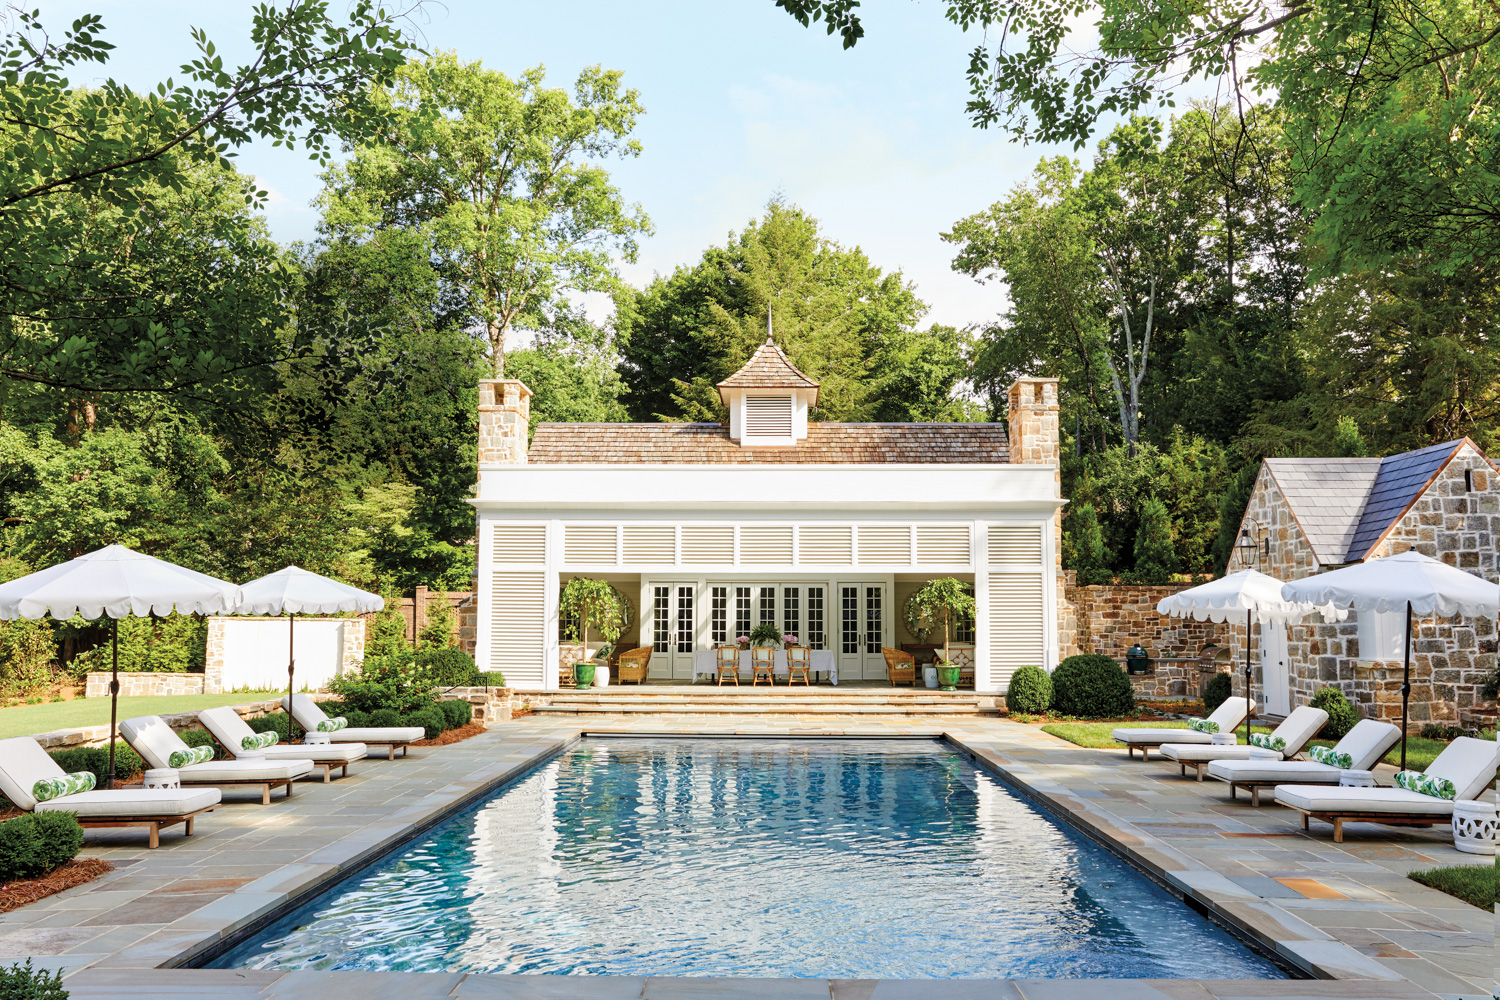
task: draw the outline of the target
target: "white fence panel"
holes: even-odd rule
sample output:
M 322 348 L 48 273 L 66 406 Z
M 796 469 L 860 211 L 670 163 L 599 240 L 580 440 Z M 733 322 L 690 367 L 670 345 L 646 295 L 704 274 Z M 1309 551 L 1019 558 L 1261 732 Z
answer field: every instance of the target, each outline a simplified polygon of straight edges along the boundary
M 224 690 L 285 690 L 287 683 L 288 642 L 288 619 L 229 618 L 224 623 Z M 297 689 L 318 690 L 339 674 L 344 642 L 344 621 L 340 619 L 298 619 L 295 626 L 295 682 Z

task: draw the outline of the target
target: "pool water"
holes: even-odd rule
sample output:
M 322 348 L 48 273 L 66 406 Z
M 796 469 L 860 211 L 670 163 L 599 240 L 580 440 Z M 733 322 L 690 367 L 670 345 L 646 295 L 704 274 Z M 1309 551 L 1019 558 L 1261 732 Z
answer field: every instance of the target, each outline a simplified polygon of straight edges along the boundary
M 964 757 L 936 742 L 600 738 L 584 740 L 482 804 L 442 824 L 404 851 L 340 885 L 219 960 L 217 967 L 576 974 L 865 978 L 1002 978 L 1091 977 L 1282 978 L 1277 968 L 1097 844 L 1055 824 Z

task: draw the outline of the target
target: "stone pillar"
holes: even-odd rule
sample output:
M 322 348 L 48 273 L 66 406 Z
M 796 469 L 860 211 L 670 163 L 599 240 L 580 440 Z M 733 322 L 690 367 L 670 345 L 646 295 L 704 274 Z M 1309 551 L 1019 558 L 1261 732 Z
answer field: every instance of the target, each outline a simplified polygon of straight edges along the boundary
M 341 656 L 340 673 L 344 674 L 360 670 L 364 659 L 366 631 L 366 619 L 355 616 L 343 620 L 342 634 L 343 640 Z
M 1060 497 L 1060 415 L 1058 397 L 1059 380 L 1054 378 L 1019 378 L 1008 389 L 1008 435 L 1009 459 L 1012 464 L 1052 465 Z M 1076 616 L 1068 601 L 1066 579 L 1061 565 L 1063 508 L 1059 508 L 1054 518 L 1054 566 L 1057 613 L 1056 631 L 1059 661 L 1078 650 Z
M 205 668 L 203 693 L 208 694 L 224 693 L 225 645 L 225 629 L 227 618 L 218 616 L 210 616 L 207 620 L 207 638 L 205 654 Z
M 527 458 L 530 390 L 519 380 L 482 380 L 479 384 L 478 425 L 478 463 L 482 466 L 486 464 L 526 464 Z

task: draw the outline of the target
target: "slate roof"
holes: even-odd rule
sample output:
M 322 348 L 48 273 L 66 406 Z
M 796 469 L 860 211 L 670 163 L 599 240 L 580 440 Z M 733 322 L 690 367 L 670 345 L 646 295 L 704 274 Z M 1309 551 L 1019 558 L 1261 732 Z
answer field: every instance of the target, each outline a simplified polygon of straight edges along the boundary
M 622 424 L 580 423 L 542 423 L 537 426 L 528 453 L 528 464 L 966 464 L 992 464 L 1009 462 L 1007 432 L 1005 423 L 850 423 L 810 422 L 807 438 L 792 447 L 743 447 L 729 439 L 726 425 L 702 423 Z
M 725 388 L 798 388 L 814 390 L 812 402 L 815 406 L 820 384 L 810 378 L 790 363 L 785 354 L 768 336 L 766 340 L 740 370 L 717 384 L 722 400 Z
M 1320 563 L 1332 566 L 1364 559 L 1389 528 L 1400 518 L 1466 441 L 1462 439 L 1384 458 L 1293 458 L 1269 459 L 1265 462 Z

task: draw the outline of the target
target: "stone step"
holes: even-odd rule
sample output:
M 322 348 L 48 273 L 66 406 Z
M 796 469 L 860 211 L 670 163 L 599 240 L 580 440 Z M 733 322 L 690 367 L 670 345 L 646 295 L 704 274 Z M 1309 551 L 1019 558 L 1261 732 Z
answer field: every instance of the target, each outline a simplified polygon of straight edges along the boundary
M 999 709 L 982 707 L 976 703 L 947 705 L 927 704 L 902 705 L 898 704 L 832 703 L 793 702 L 780 704 L 697 701 L 692 703 L 646 704 L 634 701 L 599 703 L 568 702 L 560 704 L 534 705 L 531 710 L 540 714 L 566 715 L 600 714 L 653 715 L 826 715 L 915 716 L 939 715 L 952 716 L 999 716 Z
M 730 693 L 693 696 L 671 695 L 614 695 L 602 693 L 582 694 L 550 693 L 538 696 L 554 703 L 567 702 L 584 704 L 604 701 L 649 704 L 678 703 L 693 703 L 719 701 L 770 703 L 802 702 L 807 703 L 930 704 L 957 704 L 978 702 L 982 698 L 992 701 L 996 696 L 922 696 L 910 697 L 856 696 L 845 697 L 824 695 Z

